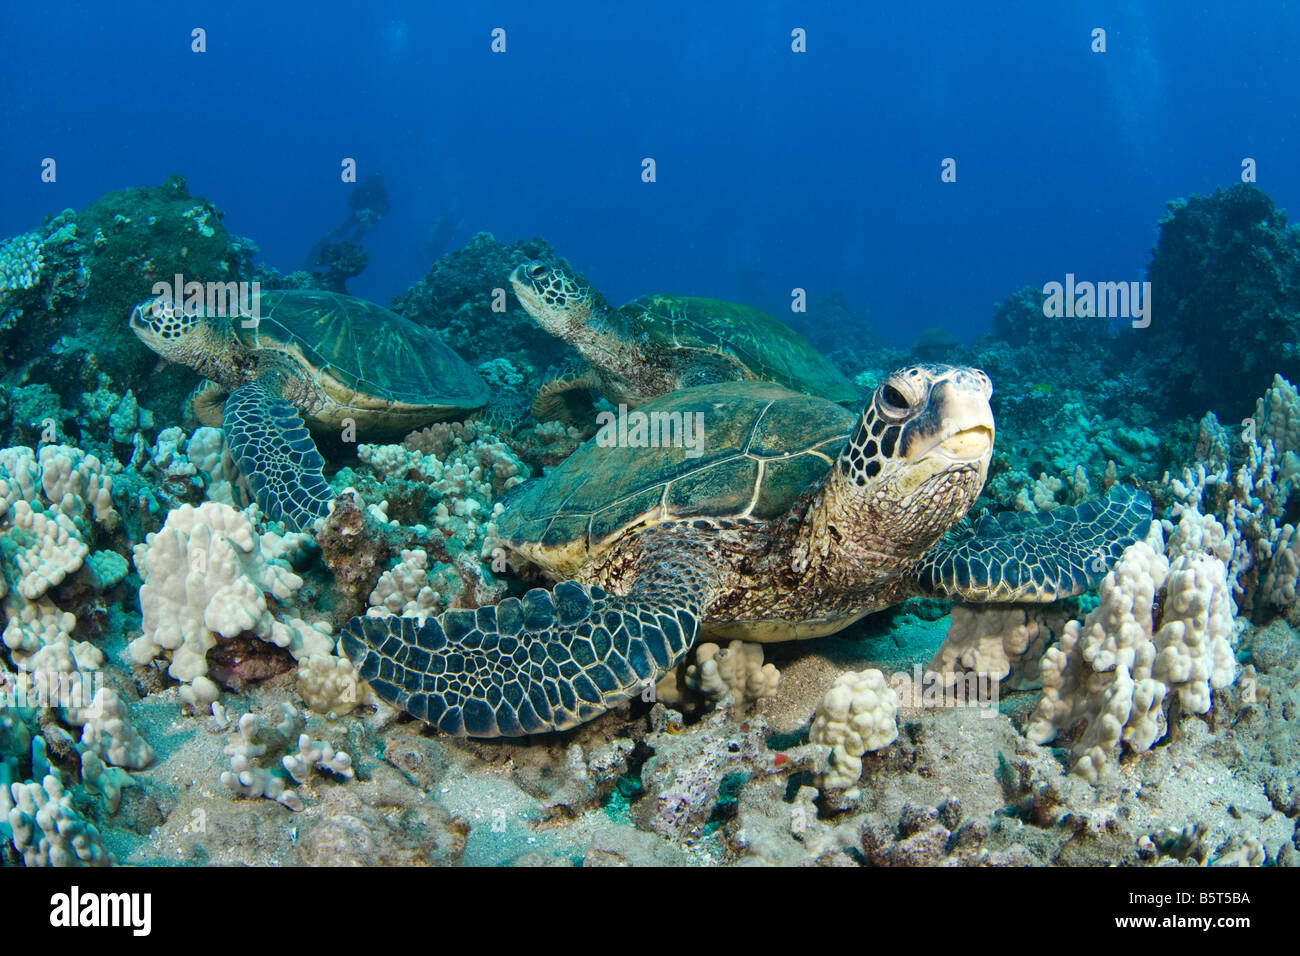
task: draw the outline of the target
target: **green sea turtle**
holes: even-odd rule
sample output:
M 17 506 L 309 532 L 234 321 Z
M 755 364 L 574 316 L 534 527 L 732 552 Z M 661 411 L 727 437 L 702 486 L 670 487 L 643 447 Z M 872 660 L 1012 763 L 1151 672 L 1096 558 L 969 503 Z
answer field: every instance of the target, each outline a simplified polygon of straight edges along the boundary
M 474 370 L 430 331 L 380 306 L 341 294 L 321 291 L 272 291 L 256 296 L 249 316 L 207 316 L 175 306 L 170 296 L 154 297 L 133 309 L 129 325 L 142 341 L 165 359 L 192 367 L 207 380 L 194 391 L 190 404 L 199 422 L 223 428 L 233 456 L 264 514 L 296 531 L 308 528 L 315 519 L 327 513 L 333 496 L 323 476 L 324 463 L 303 421 L 319 429 L 342 430 L 351 423 L 360 434 L 398 435 L 437 420 L 460 416 L 485 404 L 489 390 Z
M 509 276 L 518 300 L 543 329 L 571 344 L 589 365 L 589 370 L 575 377 L 552 380 L 540 388 L 533 412 L 540 418 L 564 417 L 574 390 L 594 389 L 614 404 L 625 403 L 631 408 L 680 388 L 725 381 L 766 380 L 838 403 L 857 403 L 861 392 L 799 334 L 768 314 L 743 305 L 708 298 L 658 294 L 640 297 L 614 310 L 589 283 L 559 259 L 522 263 Z
M 551 473 L 513 493 L 497 526 L 515 555 L 561 583 L 476 610 L 449 610 L 434 618 L 354 618 L 344 626 L 340 645 L 378 696 L 451 734 L 512 736 L 570 728 L 639 693 L 680 662 L 700 634 L 774 641 L 830 635 L 870 612 L 920 593 L 975 602 L 1044 602 L 1079 593 L 1099 582 L 1110 560 L 1151 525 L 1151 502 L 1144 493 L 1115 486 L 1106 498 L 1037 515 L 992 517 L 954 529 L 983 488 L 995 433 L 985 373 L 962 367 L 920 366 L 898 371 L 881 384 L 858 417 L 833 403 L 762 382 L 734 382 L 681 390 L 643 405 L 637 413 L 688 426 L 701 415 L 707 438 L 704 454 L 693 458 L 672 442 L 649 448 L 588 442 Z

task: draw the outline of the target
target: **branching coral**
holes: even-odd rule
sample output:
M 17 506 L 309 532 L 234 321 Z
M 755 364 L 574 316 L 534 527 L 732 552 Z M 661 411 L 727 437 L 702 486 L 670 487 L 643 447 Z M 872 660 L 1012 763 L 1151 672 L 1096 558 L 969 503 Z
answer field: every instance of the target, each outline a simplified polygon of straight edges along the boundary
M 1294 526 L 1281 520 L 1300 477 L 1300 396 L 1289 382 L 1277 375 L 1273 384 L 1256 404 L 1255 416 L 1243 423 L 1240 444 L 1246 458 L 1233 474 L 1227 453 L 1228 437 L 1211 414 L 1202 419 L 1197 447 L 1200 460 L 1182 471 L 1182 477 L 1165 479 L 1174 500 L 1169 515 L 1179 523 L 1175 531 L 1172 520 L 1165 521 L 1172 547 L 1205 549 L 1227 563 L 1234 594 L 1240 610 L 1258 618 L 1278 609 L 1297 620 L 1300 612 L 1295 591 L 1300 554 Z
M 685 684 L 708 697 L 720 700 L 730 695 L 736 704 L 743 706 L 764 698 L 776 697 L 780 682 L 780 675 L 774 664 L 765 663 L 761 644 L 733 640 L 725 650 L 712 643 L 703 643 L 696 648 L 695 663 L 688 667 L 685 676 Z
M 256 534 L 251 516 L 211 501 L 197 508 L 186 505 L 170 513 L 163 528 L 135 548 L 135 563 L 143 582 L 140 592 L 143 634 L 129 645 L 134 662 L 144 665 L 170 651 L 169 675 L 186 685 L 181 694 L 188 702 L 201 705 L 216 700 L 220 691 L 208 676 L 207 653 L 221 641 L 246 633 L 288 651 L 297 661 L 315 654 L 330 654 L 334 643 L 328 624 L 310 623 L 284 611 L 304 582 L 289 569 L 284 557 L 303 545 L 305 535 Z
M 0 811 L 7 819 L 15 848 L 22 854 L 26 866 L 101 866 L 109 864 L 111 860 L 97 828 L 74 808 L 71 794 L 66 792 L 58 776 L 46 775 L 42 782 L 14 783 L 8 789 L 0 788 Z
M 83 756 L 91 752 L 107 764 L 140 771 L 152 764 L 155 754 L 153 749 L 130 722 L 126 704 L 113 688 L 100 687 L 84 711 L 74 711 L 69 714 L 69 723 L 82 725 L 81 744 L 87 749 Z
M 58 606 L 50 594 L 81 570 L 91 552 L 89 544 L 97 525 L 102 531 L 115 526 L 118 518 L 111 495 L 113 481 L 96 458 L 64 445 L 43 446 L 38 455 L 25 446 L 0 450 L 0 592 L 7 620 L 2 639 L 15 665 L 24 671 L 69 674 L 98 670 L 103 656 L 94 645 L 72 638 L 77 622 L 75 614 Z M 112 576 L 89 573 L 88 586 L 111 587 Z M 95 561 L 102 571 L 110 562 L 106 557 Z
M 353 778 L 351 758 L 327 742 L 314 740 L 303 731 L 303 721 L 296 709 L 287 703 L 280 705 L 274 724 L 253 713 L 243 714 L 237 722 L 238 738 L 225 748 L 230 768 L 220 774 L 220 781 L 227 788 L 244 797 L 273 799 L 295 812 L 305 809 L 301 796 L 288 783 L 307 784 L 316 768 L 337 778 L 348 780 Z M 279 768 L 263 766 L 268 761 L 273 761 L 277 754 L 282 754 Z M 296 750 L 290 750 L 296 741 Z
M 1184 711 L 1203 714 L 1209 709 L 1211 690 L 1227 687 L 1236 677 L 1236 666 L 1232 644 L 1238 633 L 1225 565 L 1219 558 L 1200 552 L 1179 553 L 1172 562 L 1166 557 L 1160 526 L 1154 524 L 1148 538 L 1129 547 L 1099 587 L 1099 605 L 1081 622 L 1067 623 L 1059 643 L 1048 650 L 1041 661 L 1043 690 L 1025 733 L 1035 743 L 1046 743 L 1068 728 L 1077 733 L 1071 747 L 1073 772 L 1096 782 L 1116 768 L 1122 744 L 1136 754 L 1148 750 L 1166 734 L 1169 693 L 1176 690 Z
M 75 226 L 70 220 L 70 213 L 65 213 L 39 231 L 26 233 L 0 242 L 0 332 L 16 327 L 28 312 L 40 314 L 56 313 L 78 298 L 84 290 L 88 276 L 78 259 L 81 248 Z M 60 268 L 60 263 L 69 259 L 77 264 L 69 269 Z
M 953 605 L 951 622 L 943 644 L 930 662 L 928 670 L 939 675 L 945 687 L 955 683 L 961 671 L 969 671 L 1016 689 L 1025 689 L 1039 686 L 1039 661 L 1046 646 L 1061 634 L 1066 617 L 1062 610 L 1015 607 Z

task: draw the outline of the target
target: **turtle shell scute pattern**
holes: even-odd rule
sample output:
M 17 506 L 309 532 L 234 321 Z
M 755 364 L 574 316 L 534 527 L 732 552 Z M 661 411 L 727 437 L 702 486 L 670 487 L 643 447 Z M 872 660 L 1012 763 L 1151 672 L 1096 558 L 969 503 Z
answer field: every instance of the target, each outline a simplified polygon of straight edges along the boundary
M 473 368 L 443 343 L 436 333 L 375 304 L 333 292 L 296 290 L 264 293 L 260 296 L 260 318 L 255 322 L 235 321 L 235 330 L 245 344 L 253 348 L 296 353 L 317 376 L 329 375 L 348 389 L 383 400 L 415 406 L 478 408 L 487 401 L 488 389 Z
M 658 522 L 706 519 L 771 519 L 785 514 L 810 483 L 827 473 L 847 438 L 855 416 L 831 402 L 764 382 L 735 382 L 684 389 L 642 405 L 636 411 L 651 415 L 699 414 L 705 441 L 699 457 L 690 457 L 685 447 L 605 447 L 593 438 L 550 473 L 511 498 L 498 524 L 499 535 L 516 551 L 563 576 L 605 551 L 627 533 Z
M 804 338 L 779 320 L 759 310 L 743 305 L 710 298 L 666 295 L 647 295 L 634 300 L 624 307 L 634 326 L 640 328 L 647 341 L 662 348 L 708 352 L 731 358 L 754 379 L 773 381 L 798 392 L 816 395 L 835 402 L 853 402 L 859 398 L 859 390 Z

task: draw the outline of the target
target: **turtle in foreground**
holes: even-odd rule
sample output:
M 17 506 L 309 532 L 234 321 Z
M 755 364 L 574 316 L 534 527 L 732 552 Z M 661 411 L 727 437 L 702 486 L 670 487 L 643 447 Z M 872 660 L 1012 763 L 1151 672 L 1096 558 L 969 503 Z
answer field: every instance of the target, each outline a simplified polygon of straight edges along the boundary
M 946 366 L 919 366 L 897 372 L 881 384 L 858 417 L 833 403 L 762 382 L 726 383 L 681 390 L 638 409 L 664 429 L 703 421 L 707 439 L 703 454 L 691 458 L 683 446 L 629 447 L 590 441 L 548 475 L 514 492 L 497 527 L 514 554 L 561 583 L 475 610 L 449 610 L 435 618 L 354 618 L 344 626 L 340 645 L 378 696 L 448 733 L 481 737 L 513 736 L 571 728 L 642 692 L 680 662 L 701 634 L 767 642 L 830 635 L 871 612 L 919 594 L 976 602 L 1046 602 L 1080 593 L 1099 582 L 1113 558 L 1151 526 L 1151 504 L 1145 493 L 1116 486 L 1105 498 L 1032 516 L 998 516 L 953 530 L 983 489 L 994 436 L 989 379 L 979 370 Z
M 572 345 L 590 366 L 586 373 L 545 383 L 538 392 L 533 411 L 538 418 L 572 418 L 573 392 L 594 389 L 613 403 L 634 407 L 680 388 L 727 381 L 766 380 L 838 403 L 858 403 L 860 391 L 799 334 L 768 314 L 743 305 L 707 298 L 657 294 L 640 297 L 617 309 L 611 308 L 592 286 L 558 259 L 520 264 L 509 277 L 519 301 L 541 327 Z
M 320 430 L 341 430 L 351 423 L 360 434 L 397 435 L 438 420 L 461 416 L 484 405 L 489 391 L 474 369 L 448 348 L 435 333 L 377 305 L 337 293 L 318 291 L 274 291 L 257 295 L 251 315 L 207 316 L 176 306 L 169 295 L 152 298 L 133 309 L 130 327 L 147 346 L 168 360 L 189 366 L 206 378 L 191 396 L 191 407 L 200 423 L 223 428 L 233 456 L 264 515 L 298 532 L 326 513 L 333 496 L 323 476 L 324 462 L 303 421 Z

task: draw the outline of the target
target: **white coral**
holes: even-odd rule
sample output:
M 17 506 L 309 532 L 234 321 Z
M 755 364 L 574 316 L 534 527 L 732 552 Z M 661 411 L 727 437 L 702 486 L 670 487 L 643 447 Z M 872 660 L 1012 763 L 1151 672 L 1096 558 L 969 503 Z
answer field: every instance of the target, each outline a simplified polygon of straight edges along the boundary
M 8 619 L 2 638 L 5 645 L 14 653 L 15 661 L 21 667 L 46 645 L 70 645 L 72 632 L 76 625 L 75 615 L 61 610 L 48 600 L 42 599 L 37 601 L 23 603 L 16 606 L 11 602 L 6 602 L 6 614 Z
M 358 704 L 368 699 L 369 691 L 349 659 L 327 655 L 312 655 L 300 661 L 298 669 L 298 687 L 299 695 L 311 710 L 317 713 L 334 716 L 342 716 L 351 712 Z
M 163 527 L 135 548 L 135 562 L 143 582 L 139 594 L 142 613 L 142 635 L 129 645 L 134 662 L 144 664 L 170 651 L 169 675 L 183 683 L 195 685 L 191 693 L 195 704 L 214 700 L 211 681 L 198 682 L 207 675 L 206 653 L 220 641 L 247 632 L 288 650 L 295 659 L 332 652 L 334 642 L 327 625 L 307 622 L 289 614 L 270 610 L 268 594 L 281 606 L 289 605 L 304 582 L 273 555 L 283 550 L 274 537 L 258 536 L 247 513 L 210 501 L 197 508 L 186 504 L 170 513 Z
M 73 723 L 83 721 L 81 743 L 109 765 L 143 771 L 154 761 L 155 754 L 152 748 L 130 723 L 126 706 L 114 689 L 102 687 L 96 692 L 89 708 Z
M 939 675 L 944 686 L 950 686 L 959 680 L 961 672 L 969 671 L 998 682 L 1007 681 L 1015 667 L 1017 674 L 1008 684 L 1019 689 L 1038 685 L 1038 662 L 1045 648 L 1062 629 L 1065 618 L 1061 613 L 1015 607 L 958 605 L 953 605 L 950 624 L 943 643 L 926 669 Z
M 237 722 L 238 739 L 225 747 L 224 752 L 229 758 L 229 770 L 220 772 L 219 779 L 224 786 L 242 796 L 253 798 L 262 797 L 274 800 L 294 811 L 302 811 L 304 806 L 297 792 L 287 787 L 286 779 L 280 772 L 260 766 L 259 762 L 266 754 L 269 748 L 282 748 L 290 738 L 301 730 L 302 722 L 297 710 L 287 703 L 280 706 L 278 723 L 270 724 L 256 714 L 246 713 Z
M 1200 714 L 1209 711 L 1211 690 L 1229 687 L 1237 675 L 1237 665 L 1230 640 L 1236 634 L 1235 607 L 1229 594 L 1223 562 L 1201 553 L 1178 557 L 1171 568 L 1166 589 L 1163 622 L 1153 641 L 1157 649 L 1152 675 L 1164 684 L 1178 689 L 1181 705 L 1190 712 Z
M 687 668 L 685 678 L 687 685 L 712 698 L 721 699 L 729 693 L 738 705 L 776 696 L 780 682 L 780 675 L 774 664 L 765 663 L 761 644 L 733 640 L 726 649 L 721 649 L 718 644 L 704 643 L 697 646 L 695 663 Z
M 819 701 L 809 735 L 810 743 L 832 747 L 829 771 L 818 778 L 819 786 L 829 789 L 853 788 L 861 776 L 864 754 L 887 746 L 897 738 L 897 696 L 879 670 L 870 669 L 860 672 L 842 673 Z
M 57 776 L 47 774 L 41 783 L 32 782 L 11 784 L 8 788 L 0 787 L 0 811 L 6 815 L 15 848 L 21 853 L 27 866 L 103 866 L 112 862 L 97 829 L 77 812 Z
M 282 758 L 282 766 L 294 781 L 300 784 L 307 782 L 313 769 L 317 768 L 345 779 L 352 779 L 354 775 L 350 756 L 345 751 L 337 751 L 327 741 L 313 741 L 309 735 L 304 733 L 299 735 L 297 751 Z
M 34 510 L 26 500 L 15 501 L 10 514 L 15 528 L 24 533 L 26 546 L 16 554 L 15 560 L 21 575 L 17 587 L 19 594 L 29 601 L 41 597 L 52 587 L 59 585 L 70 575 L 80 569 L 89 551 L 76 525 L 66 513 L 55 509 L 52 514 Z
M 237 723 L 238 738 L 224 749 L 230 760 L 229 769 L 220 774 L 221 784 L 242 796 L 272 799 L 295 811 L 303 811 L 304 805 L 298 792 L 288 786 L 290 777 L 296 783 L 306 783 L 315 767 L 347 780 L 354 778 L 351 757 L 325 741 L 315 740 L 302 731 L 304 722 L 298 711 L 289 704 L 280 704 L 275 724 L 253 713 L 244 714 Z M 273 752 L 285 752 L 296 739 L 297 749 L 281 758 L 279 767 L 261 766 Z
M 428 573 L 428 554 L 422 549 L 401 550 L 399 562 L 381 575 L 369 597 L 370 606 L 366 614 L 374 618 L 392 615 L 418 618 L 421 622 L 442 610 L 443 596 L 433 585 Z
M 1268 438 L 1283 452 L 1300 451 L 1300 392 L 1289 381 L 1279 374 L 1275 374 L 1272 384 L 1261 399 L 1257 401 L 1255 410 L 1256 434 L 1258 439 Z
M 1164 736 L 1167 728 L 1166 706 L 1169 689 L 1177 689 L 1185 708 L 1200 714 L 1208 710 L 1210 689 L 1228 686 L 1236 675 L 1231 642 L 1236 633 L 1235 610 L 1228 591 L 1227 569 L 1219 558 L 1199 552 L 1179 554 L 1171 565 L 1164 553 L 1161 526 L 1154 523 L 1149 537 L 1128 547 L 1099 587 L 1099 605 L 1082 621 L 1067 624 L 1059 642 L 1044 654 L 1041 665 L 1043 689 L 1024 734 L 1039 745 L 1053 740 L 1059 731 L 1081 722 L 1084 730 L 1073 746 L 1074 772 L 1096 782 L 1116 767 L 1121 745 L 1142 753 Z M 1155 628 L 1156 598 L 1163 592 L 1165 602 L 1158 632 Z
M 113 480 L 97 457 L 85 453 L 78 449 L 61 445 L 46 445 L 41 447 L 38 459 L 41 475 L 41 485 L 47 499 L 69 515 L 81 515 L 89 508 L 96 522 L 104 523 L 111 527 L 118 517 L 111 498 Z
M 235 507 L 246 507 L 252 500 L 251 496 L 220 429 L 205 426 L 196 429 L 186 445 L 186 457 L 206 478 L 205 496 L 209 500 L 231 505 Z

